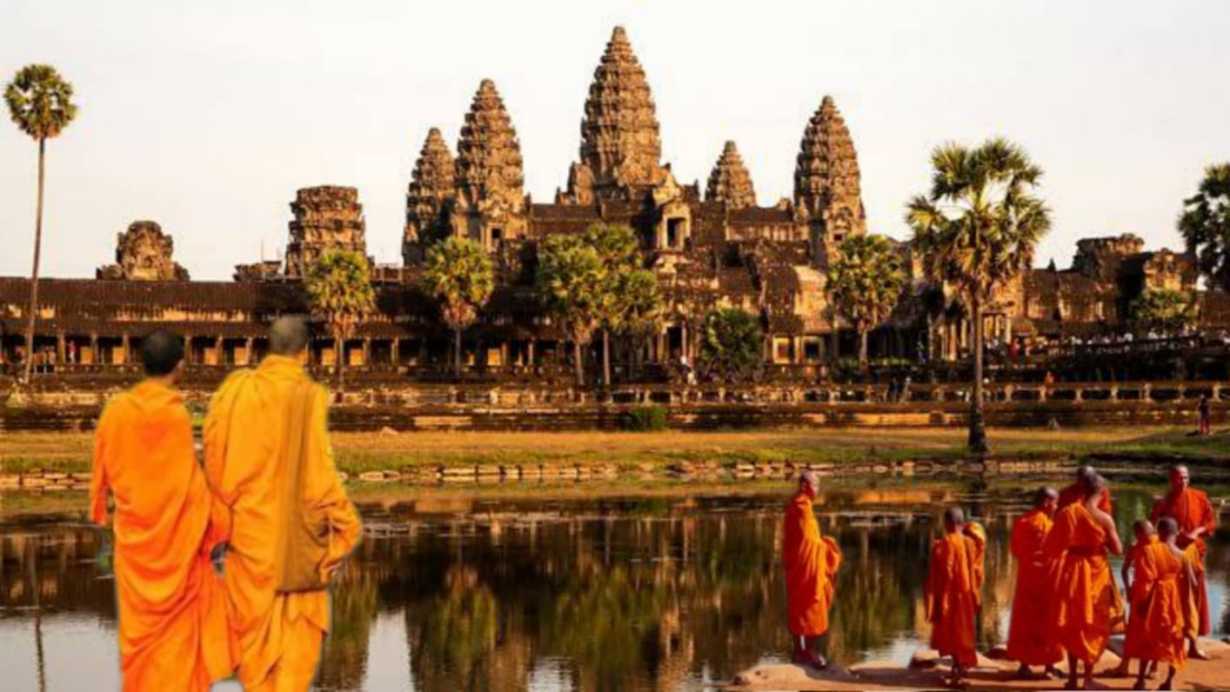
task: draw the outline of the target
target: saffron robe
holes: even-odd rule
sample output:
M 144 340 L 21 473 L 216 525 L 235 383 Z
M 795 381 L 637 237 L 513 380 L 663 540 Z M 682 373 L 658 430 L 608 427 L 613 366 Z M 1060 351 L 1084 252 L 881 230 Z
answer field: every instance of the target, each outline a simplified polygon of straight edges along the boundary
M 985 555 L 987 540 L 985 528 L 977 522 L 967 522 L 963 528 L 963 533 L 972 540 L 973 552 L 971 559 L 973 580 L 977 607 L 981 608 L 981 598 L 983 585 L 985 581 Z
M 1073 503 L 1060 510 L 1044 543 L 1044 554 L 1055 563 L 1052 585 L 1052 600 L 1049 620 L 1051 629 L 1058 641 L 1070 655 L 1089 664 L 1098 660 L 1104 651 L 1114 626 L 1122 620 L 1123 613 L 1107 557 L 1106 532 L 1082 503 Z
M 1193 591 L 1199 618 L 1198 635 L 1205 636 L 1211 632 L 1211 623 L 1205 571 L 1205 562 L 1207 551 L 1207 545 L 1204 537 L 1191 541 L 1184 534 L 1199 527 L 1206 527 L 1207 535 L 1215 529 L 1216 515 L 1208 498 L 1204 492 L 1188 487 L 1178 494 L 1170 493 L 1155 503 L 1151 513 L 1151 518 L 1155 523 L 1162 518 L 1168 516 L 1174 518 L 1179 525 L 1180 533 L 1176 541 L 1182 550 L 1194 544 L 1198 559 L 1192 562 L 1197 582 Z
M 1184 663 L 1186 649 L 1184 639 L 1185 615 L 1180 583 L 1186 570 L 1185 561 L 1168 545 L 1160 541 L 1157 536 L 1150 536 L 1148 541 L 1133 549 L 1130 555 L 1133 580 L 1128 593 L 1131 609 L 1124 649 L 1125 657 L 1167 663 L 1180 668 Z
M 107 494 L 115 496 L 113 523 L 115 540 L 114 567 L 119 616 L 118 635 L 124 690 L 207 690 L 211 682 L 229 676 L 234 666 L 234 643 L 229 636 L 223 586 L 212 570 L 210 551 L 223 537 L 223 529 L 211 521 L 213 499 L 194 452 L 191 424 L 181 393 L 156 380 L 147 380 L 113 398 L 105 408 L 96 431 L 90 494 L 90 520 L 102 526 L 108 522 Z
M 1184 636 L 1194 639 L 1200 637 L 1201 617 L 1201 597 L 1204 592 L 1205 585 L 1201 560 L 1196 544 L 1191 542 L 1183 551 L 1184 560 L 1192 567 L 1192 575 L 1195 580 L 1195 584 L 1188 578 L 1186 572 L 1180 582 L 1180 591 L 1182 600 L 1184 616 Z
M 1084 490 L 1080 483 L 1074 483 L 1061 490 L 1058 501 L 1058 509 L 1062 509 L 1071 504 L 1084 502 Z M 1109 487 L 1103 487 L 1098 504 L 1098 508 L 1104 512 L 1113 515 L 1113 504 Z
M 303 435 L 303 420 L 287 420 L 289 397 L 307 377 L 297 359 L 270 354 L 255 368 L 233 372 L 213 396 L 205 425 L 206 469 L 211 483 L 228 512 L 231 539 L 224 570 L 232 627 L 240 645 L 238 678 L 248 692 L 255 690 L 307 689 L 315 673 L 324 634 L 330 629 L 330 604 L 327 590 L 286 593 L 276 593 L 279 568 L 275 558 L 290 510 L 278 487 L 284 480 L 279 474 L 286 435 Z M 335 468 L 326 426 L 327 393 L 316 386 L 304 451 L 307 456 L 303 466 L 304 507 L 331 526 L 327 555 L 321 567 L 323 577 L 330 577 L 358 541 L 361 529 L 359 518 L 345 493 Z
M 834 577 L 842 560 L 842 554 L 835 540 L 821 534 L 813 509 L 812 500 L 800 491 L 787 503 L 783 531 L 783 559 L 787 589 L 789 629 L 796 636 L 822 636 L 829 628 L 828 615 L 834 595 Z
M 977 657 L 975 646 L 975 623 L 980 596 L 976 588 L 976 568 L 974 562 L 978 549 L 975 540 L 960 533 L 946 533 L 944 537 L 933 542 L 929 572 L 926 588 L 926 611 L 928 622 L 932 625 L 931 646 L 942 656 L 951 656 L 955 663 L 967 668 L 976 665 Z
M 1062 660 L 1063 650 L 1051 631 L 1045 606 L 1052 598 L 1050 572 L 1043 548 L 1045 540 L 1052 527 L 1052 521 L 1045 511 L 1034 509 L 1020 517 L 1014 524 L 1011 536 L 1011 552 L 1017 562 L 1017 578 L 1013 601 L 1007 649 L 1007 657 L 1026 665 L 1049 665 Z

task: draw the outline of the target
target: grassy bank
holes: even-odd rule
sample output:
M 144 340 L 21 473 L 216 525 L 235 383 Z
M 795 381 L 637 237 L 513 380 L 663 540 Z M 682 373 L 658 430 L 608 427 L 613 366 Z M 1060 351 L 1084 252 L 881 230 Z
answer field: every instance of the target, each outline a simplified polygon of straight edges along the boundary
M 604 464 L 626 469 L 653 469 L 677 463 L 716 462 L 723 465 L 739 463 L 842 463 L 905 459 L 949 459 L 964 456 L 964 430 L 941 428 L 900 429 L 862 428 L 764 431 L 630 433 L 626 432 L 429 432 L 386 435 L 375 433 L 339 433 L 332 436 L 339 468 L 350 473 L 398 468 L 473 465 Z M 1015 428 L 990 430 L 995 455 L 1020 458 L 1075 457 L 1125 455 L 1205 462 L 1230 461 L 1230 433 L 1203 438 L 1189 436 L 1186 428 L 1101 428 L 1054 431 Z M 6 433 L 0 436 L 0 467 L 3 473 L 17 473 L 34 468 L 82 473 L 88 471 L 93 438 L 87 433 Z

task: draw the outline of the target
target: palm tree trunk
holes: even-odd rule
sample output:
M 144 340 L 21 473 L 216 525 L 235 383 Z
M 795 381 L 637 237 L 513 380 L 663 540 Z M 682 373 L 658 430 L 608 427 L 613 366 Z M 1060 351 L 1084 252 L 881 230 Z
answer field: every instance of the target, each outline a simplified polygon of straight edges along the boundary
M 869 369 L 868 346 L 869 331 L 863 328 L 860 332 L 859 368 L 862 372 L 866 373 Z
M 336 333 L 334 337 L 335 345 L 336 384 L 339 394 L 343 389 L 343 371 L 345 356 L 344 342 Z
M 988 454 L 989 448 L 987 443 L 983 412 L 983 324 L 980 301 L 976 296 L 972 301 L 974 365 L 974 377 L 973 390 L 969 420 L 969 429 L 968 448 L 970 453 L 978 455 Z
M 26 337 L 26 348 L 24 381 L 29 383 L 31 379 L 34 357 L 34 345 L 35 323 L 38 304 L 38 289 L 41 243 L 45 169 L 45 139 L 39 138 L 36 216 L 36 221 L 30 291 L 30 299 Z
M 581 339 L 578 337 L 573 339 L 574 355 L 574 364 L 577 387 L 583 387 L 585 383 L 584 378 L 584 371 L 582 358 L 583 352 Z
M 603 337 L 603 382 L 604 386 L 609 388 L 611 384 L 610 351 L 610 345 L 609 330 L 604 328 L 602 331 Z
M 454 356 L 453 360 L 455 377 L 459 380 L 461 379 L 462 365 L 462 331 L 459 327 L 454 330 Z

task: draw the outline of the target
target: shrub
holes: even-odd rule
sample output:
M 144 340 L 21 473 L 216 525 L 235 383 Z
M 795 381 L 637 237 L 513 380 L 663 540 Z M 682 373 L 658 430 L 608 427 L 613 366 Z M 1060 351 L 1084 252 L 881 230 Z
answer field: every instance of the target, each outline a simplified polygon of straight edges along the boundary
M 626 410 L 622 418 L 622 427 L 627 430 L 634 431 L 661 431 L 667 429 L 668 412 L 666 407 L 658 405 L 640 406 Z

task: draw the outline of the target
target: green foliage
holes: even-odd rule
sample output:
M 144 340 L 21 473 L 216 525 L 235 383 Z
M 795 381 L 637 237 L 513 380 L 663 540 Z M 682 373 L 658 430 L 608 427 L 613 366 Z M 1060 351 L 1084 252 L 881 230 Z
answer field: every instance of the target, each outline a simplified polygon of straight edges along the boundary
M 370 279 L 370 270 L 367 259 L 360 253 L 346 250 L 329 250 L 307 268 L 304 284 L 312 310 L 324 318 L 334 339 L 340 345 L 344 340 L 352 337 L 359 322 L 375 310 L 375 294 Z M 344 349 L 338 348 L 337 359 L 339 384 L 344 364 Z
M 446 325 L 455 330 L 465 329 L 476 320 L 479 311 L 489 298 L 494 288 L 494 272 L 491 260 L 480 244 L 470 239 L 452 236 L 431 246 L 427 252 L 423 284 L 426 291 L 440 301 L 442 314 Z
M 1195 299 L 1186 292 L 1168 289 L 1151 289 L 1143 293 L 1132 303 L 1130 311 L 1133 323 L 1139 331 L 1159 331 L 1164 334 L 1174 333 L 1193 323 L 1195 318 Z
M 763 362 L 763 337 L 760 322 L 757 316 L 742 310 L 733 308 L 724 308 L 709 313 L 705 319 L 700 347 L 699 364 L 702 369 L 726 381 L 738 381 L 751 377 Z
M 658 405 L 640 406 L 627 410 L 621 420 L 622 427 L 627 430 L 644 432 L 651 431 L 661 431 L 668 428 L 668 412 L 665 406 Z
M 539 249 L 536 286 L 547 311 L 558 320 L 573 339 L 587 344 L 603 316 L 603 290 L 605 286 L 605 275 L 602 257 L 581 235 L 550 235 Z
M 32 64 L 21 69 L 5 89 L 5 99 L 13 122 L 24 132 L 35 140 L 42 140 L 56 137 L 67 127 L 76 115 L 77 109 L 72 102 L 73 86 L 61 77 L 54 67 L 48 65 Z
M 638 242 L 634 231 L 625 225 L 599 223 L 590 226 L 582 237 L 598 252 L 602 265 L 602 282 L 597 302 L 600 326 L 615 332 L 634 331 L 654 322 L 661 308 L 661 299 L 658 289 L 656 275 L 642 268 Z
M 840 313 L 853 324 L 861 338 L 860 363 L 866 366 L 867 358 L 865 337 L 867 332 L 885 320 L 897 303 L 907 279 L 899 252 L 888 239 L 879 235 L 850 236 L 841 244 L 837 260 L 829 267 L 828 280 L 830 295 Z
M 1230 162 L 1208 167 L 1197 194 L 1184 201 L 1184 209 L 1178 223 L 1178 228 L 1186 243 L 1187 252 L 1196 256 L 1200 272 L 1208 279 L 1211 286 L 1224 290 L 1230 290 Z

